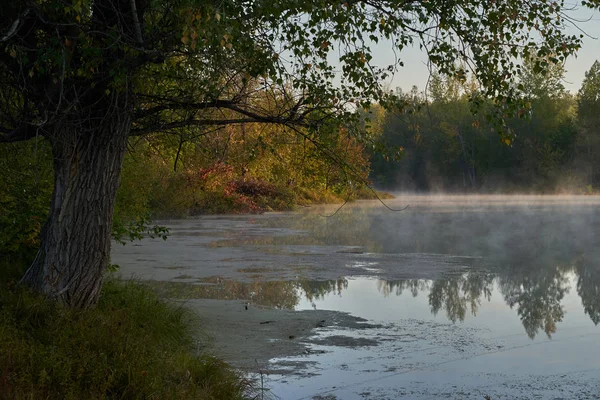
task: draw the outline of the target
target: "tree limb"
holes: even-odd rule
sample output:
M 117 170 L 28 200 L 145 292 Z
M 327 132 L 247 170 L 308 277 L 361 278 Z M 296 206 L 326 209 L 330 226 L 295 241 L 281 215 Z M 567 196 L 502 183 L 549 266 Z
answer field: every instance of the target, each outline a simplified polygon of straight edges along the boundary
M 29 140 L 37 135 L 37 130 L 35 126 L 28 124 L 21 124 L 16 128 L 12 130 L 4 127 L 0 127 L 0 143 L 9 143 Z
M 21 24 L 21 19 L 27 16 L 30 11 L 30 9 L 26 9 L 24 13 L 15 20 L 11 26 L 6 34 L 0 40 L 0 42 L 4 42 L 10 39 L 17 33 L 18 29 Z
M 143 47 L 143 40 L 141 27 L 139 19 L 138 14 L 136 3 L 136 0 L 130 0 L 131 9 L 132 13 L 132 17 L 134 22 L 135 33 L 136 35 L 136 39 L 139 45 Z
M 166 133 L 167 132 L 174 129 L 189 127 L 212 126 L 223 126 L 232 124 L 255 123 L 267 123 L 284 125 L 288 126 L 292 125 L 299 126 L 306 126 L 307 124 L 301 120 L 290 120 L 278 117 L 262 117 L 258 119 L 247 118 L 227 119 L 189 119 L 156 125 L 147 127 L 133 128 L 130 132 L 130 136 L 138 136 L 151 133 L 160 132 Z

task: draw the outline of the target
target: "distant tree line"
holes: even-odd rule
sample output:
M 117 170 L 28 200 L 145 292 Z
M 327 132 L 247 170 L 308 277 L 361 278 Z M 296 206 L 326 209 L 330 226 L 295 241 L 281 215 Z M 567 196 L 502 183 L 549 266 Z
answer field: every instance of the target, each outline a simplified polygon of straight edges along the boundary
M 526 61 L 521 70 L 520 86 L 527 97 L 527 107 L 506 122 L 511 135 L 500 136 L 488 121 L 471 113 L 472 104 L 469 100 L 478 89 L 477 85 L 468 79 L 446 78 L 433 74 L 424 92 L 415 87 L 408 93 L 399 92 L 404 99 L 405 107 L 394 112 L 376 111 L 372 126 L 384 142 L 401 149 L 402 157 L 397 161 L 388 160 L 386 156 L 374 152 L 371 157 L 372 165 L 371 177 L 376 185 L 389 190 L 415 191 L 492 192 L 565 192 L 592 193 L 600 188 L 600 164 L 597 155 L 600 150 L 600 64 L 597 60 L 587 72 L 577 95 L 572 94 L 564 89 L 564 67 L 556 64 L 543 75 L 539 73 L 534 61 Z

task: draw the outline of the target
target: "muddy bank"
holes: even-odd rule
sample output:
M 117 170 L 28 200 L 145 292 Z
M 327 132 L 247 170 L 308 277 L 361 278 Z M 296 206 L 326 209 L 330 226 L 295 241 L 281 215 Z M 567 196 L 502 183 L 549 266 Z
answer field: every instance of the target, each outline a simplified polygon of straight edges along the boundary
M 378 345 L 375 340 L 363 339 L 341 335 L 332 336 L 329 340 L 315 337 L 316 333 L 336 329 L 358 331 L 382 326 L 367 323 L 365 319 L 352 316 L 346 313 L 323 310 L 312 310 L 296 311 L 266 308 L 240 301 L 201 299 L 181 301 L 188 307 L 195 311 L 201 320 L 201 325 L 205 335 L 201 339 L 201 346 L 240 369 L 249 372 L 258 372 L 284 374 L 295 372 L 296 368 L 302 367 L 302 361 L 295 361 L 292 370 L 289 364 L 268 363 L 271 359 L 291 356 L 314 355 L 315 351 L 310 349 L 310 345 L 314 344 L 349 347 L 368 346 Z

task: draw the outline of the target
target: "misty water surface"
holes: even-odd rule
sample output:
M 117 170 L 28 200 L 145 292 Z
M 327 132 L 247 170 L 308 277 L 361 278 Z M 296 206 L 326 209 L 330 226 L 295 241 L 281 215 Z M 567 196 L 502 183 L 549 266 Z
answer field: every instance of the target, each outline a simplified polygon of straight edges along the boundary
M 478 398 L 493 394 L 501 398 L 598 398 L 598 379 L 600 371 L 600 256 L 598 245 L 599 197 L 542 196 L 403 196 L 388 204 L 394 209 L 408 203 L 409 209 L 394 213 L 372 201 L 348 206 L 329 219 L 314 215 L 332 213 L 332 207 L 304 213 L 304 218 L 274 222 L 308 232 L 302 239 L 292 236 L 275 238 L 273 243 L 355 246 L 345 251 L 355 254 L 356 276 L 328 281 L 295 283 L 297 298 L 294 305 L 296 309 L 335 309 L 390 325 L 383 329 L 358 335 L 385 338 L 378 348 L 333 350 L 325 356 L 309 358 L 319 361 L 313 375 L 296 380 L 285 378 L 277 390 L 285 398 L 302 398 L 313 394 L 330 395 L 340 398 L 440 398 Z M 322 333 L 335 336 L 341 332 Z M 400 346 L 395 337 L 402 337 Z

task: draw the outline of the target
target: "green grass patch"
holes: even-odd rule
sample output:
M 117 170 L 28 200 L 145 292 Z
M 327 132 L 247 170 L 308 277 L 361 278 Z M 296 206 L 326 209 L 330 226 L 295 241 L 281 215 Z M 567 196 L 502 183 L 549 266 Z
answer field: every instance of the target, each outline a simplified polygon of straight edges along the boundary
M 196 343 L 194 335 L 197 322 L 191 312 L 180 306 L 163 301 L 149 288 L 139 284 L 109 280 L 105 285 L 98 307 L 91 310 L 70 310 L 13 284 L 0 284 L 0 399 L 243 399 L 251 384 L 223 362 L 208 356 L 196 355 Z

